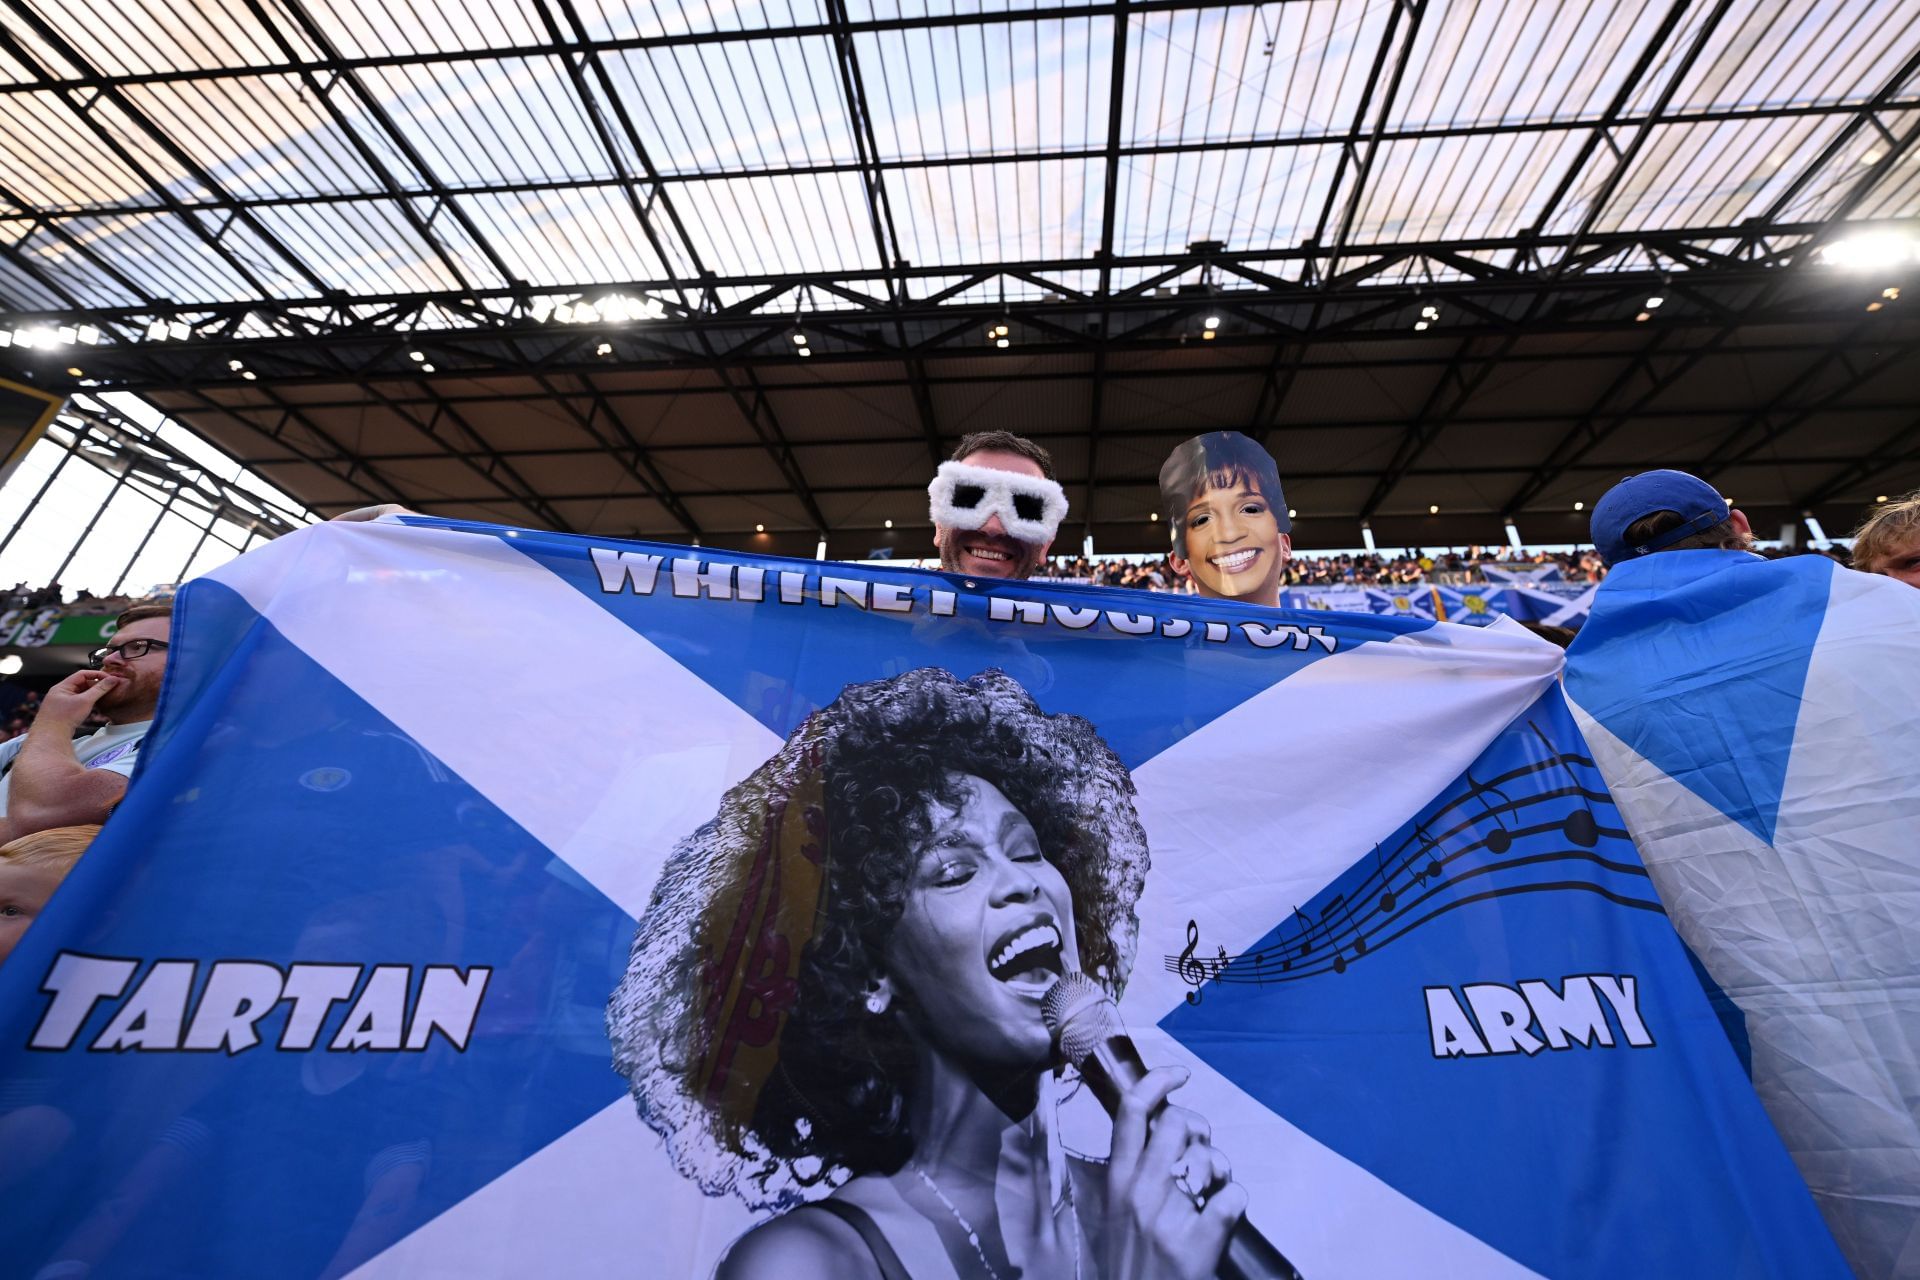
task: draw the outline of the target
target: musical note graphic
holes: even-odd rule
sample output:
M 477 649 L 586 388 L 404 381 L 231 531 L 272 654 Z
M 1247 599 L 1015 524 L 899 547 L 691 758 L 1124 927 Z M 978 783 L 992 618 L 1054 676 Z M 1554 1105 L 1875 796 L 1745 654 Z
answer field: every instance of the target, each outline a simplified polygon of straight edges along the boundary
M 1593 848 L 1597 844 L 1600 833 L 1597 819 L 1588 802 L 1585 790 L 1565 756 L 1556 754 L 1551 759 L 1565 774 L 1571 785 L 1581 795 L 1583 802 L 1581 807 L 1570 812 L 1563 821 L 1563 829 L 1569 840 L 1583 848 Z M 1551 752 L 1551 742 L 1535 723 L 1529 721 L 1529 726 Z
M 1494 810 L 1484 797 L 1489 792 L 1499 795 L 1504 806 L 1509 810 L 1514 807 L 1510 798 L 1496 786 L 1477 782 L 1470 767 L 1465 773 L 1471 796 L 1481 804 L 1483 817 L 1492 817 L 1497 825 L 1495 831 L 1487 833 L 1484 839 L 1487 847 L 1497 854 L 1504 854 L 1511 848 L 1512 834 L 1507 829 L 1499 811 Z
M 1353 947 L 1357 956 L 1366 954 L 1367 944 L 1364 934 L 1352 923 L 1352 912 L 1343 895 L 1333 895 L 1321 912 L 1321 921 L 1331 935 L 1330 918 L 1337 910 L 1341 913 L 1348 927 L 1353 929 L 1354 935 Z M 1347 961 L 1340 947 L 1336 944 L 1331 963 L 1335 973 L 1344 973 L 1347 966 Z
M 1302 959 L 1306 958 L 1311 953 L 1311 926 L 1297 904 L 1292 915 L 1298 923 L 1299 954 Z M 1283 968 L 1291 969 L 1291 959 L 1283 960 Z
M 1178 973 L 1181 978 L 1195 989 L 1187 993 L 1185 999 L 1190 1004 L 1197 1005 L 1201 1002 L 1200 988 L 1206 980 L 1205 964 L 1193 957 L 1199 942 L 1199 932 L 1196 920 L 1190 919 L 1187 926 L 1187 944 L 1178 961 Z
M 1590 757 L 1556 750 L 1539 725 L 1529 721 L 1526 727 L 1545 751 L 1527 750 L 1523 729 L 1519 745 L 1509 738 L 1505 760 L 1521 759 L 1513 767 L 1488 770 L 1487 756 L 1426 808 L 1396 841 L 1375 842 L 1373 859 L 1361 858 L 1323 894 L 1311 916 L 1296 904 L 1290 926 L 1282 922 L 1267 946 L 1234 956 L 1216 942 L 1214 959 L 1201 959 L 1198 923 L 1190 920 L 1185 951 L 1165 962 L 1191 988 L 1186 1001 L 1199 1004 L 1199 986 L 1208 981 L 1247 984 L 1298 981 L 1326 973 L 1343 974 L 1351 964 L 1449 912 L 1493 899 L 1542 892 L 1591 891 L 1624 908 L 1662 911 L 1616 817 L 1603 822 L 1598 810 L 1612 805 Z M 1602 842 L 1619 842 L 1620 854 L 1608 857 Z

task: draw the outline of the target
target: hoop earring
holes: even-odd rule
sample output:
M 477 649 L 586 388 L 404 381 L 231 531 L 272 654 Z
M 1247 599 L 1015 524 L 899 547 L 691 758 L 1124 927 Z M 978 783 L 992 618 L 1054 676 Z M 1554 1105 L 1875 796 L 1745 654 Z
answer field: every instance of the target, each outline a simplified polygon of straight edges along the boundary
M 877 1016 L 884 1013 L 888 1008 L 890 1001 L 888 994 L 882 990 L 873 990 L 866 995 L 865 1006 L 869 1013 Z

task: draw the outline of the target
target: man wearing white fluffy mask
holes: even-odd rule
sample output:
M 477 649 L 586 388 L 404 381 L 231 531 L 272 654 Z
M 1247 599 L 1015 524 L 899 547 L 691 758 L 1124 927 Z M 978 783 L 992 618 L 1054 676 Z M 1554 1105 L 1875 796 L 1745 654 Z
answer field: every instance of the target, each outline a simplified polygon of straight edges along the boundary
M 1056 479 L 1051 456 L 1043 447 L 1007 431 L 987 431 L 966 435 L 929 485 L 930 512 L 942 569 L 975 577 L 1025 579 L 1039 569 L 1067 512 L 1067 497 Z

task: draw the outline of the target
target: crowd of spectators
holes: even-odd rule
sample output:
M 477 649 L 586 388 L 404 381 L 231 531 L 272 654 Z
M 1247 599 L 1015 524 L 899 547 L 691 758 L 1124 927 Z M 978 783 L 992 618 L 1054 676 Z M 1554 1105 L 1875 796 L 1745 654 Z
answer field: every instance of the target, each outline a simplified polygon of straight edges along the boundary
M 1590 549 L 1578 552 L 1514 551 L 1510 548 L 1491 549 L 1475 547 L 1441 550 L 1407 549 L 1400 553 L 1295 553 L 1288 566 L 1283 585 L 1306 587 L 1355 586 L 1387 586 L 1409 584 L 1461 585 L 1489 580 L 1481 565 L 1518 568 L 1557 567 L 1562 581 L 1599 582 L 1607 572 L 1598 554 Z M 1189 584 L 1171 572 L 1164 559 L 1130 560 L 1116 558 L 1091 560 L 1083 556 L 1053 556 L 1038 577 L 1154 591 L 1187 592 Z
M 13 609 L 55 606 L 65 603 L 65 593 L 60 583 L 55 581 L 38 588 L 30 587 L 25 581 L 17 583 L 0 598 L 0 611 Z
M 70 600 L 58 580 L 34 589 L 25 583 L 17 583 L 0 598 L 0 611 L 60 609 L 69 614 L 116 614 L 133 604 L 135 597 L 124 595 L 98 596 L 83 588 L 74 592 Z M 168 592 L 147 593 L 139 598 L 165 598 Z

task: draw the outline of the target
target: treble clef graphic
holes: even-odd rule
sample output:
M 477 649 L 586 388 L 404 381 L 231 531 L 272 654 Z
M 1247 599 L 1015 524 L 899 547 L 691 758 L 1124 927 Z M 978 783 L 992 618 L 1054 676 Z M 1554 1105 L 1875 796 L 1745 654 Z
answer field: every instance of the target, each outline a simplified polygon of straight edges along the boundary
M 1207 967 L 1205 962 L 1195 958 L 1194 954 L 1199 944 L 1199 932 L 1196 920 L 1190 919 L 1187 928 L 1187 945 L 1178 959 L 1177 972 L 1182 980 L 1196 989 L 1185 994 L 1185 999 L 1189 1004 L 1196 1005 L 1201 1002 L 1200 988 L 1207 978 Z

